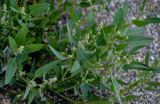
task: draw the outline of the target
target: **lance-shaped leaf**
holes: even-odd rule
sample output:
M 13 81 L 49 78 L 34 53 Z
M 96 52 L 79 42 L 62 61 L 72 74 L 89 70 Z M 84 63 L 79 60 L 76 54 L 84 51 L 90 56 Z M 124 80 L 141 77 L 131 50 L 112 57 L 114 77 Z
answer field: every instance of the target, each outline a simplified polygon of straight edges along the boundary
M 50 4 L 48 3 L 38 3 L 40 4 L 36 4 L 29 6 L 30 14 L 34 16 L 39 16 L 43 13 L 47 11 L 50 7 Z
M 146 5 L 148 0 L 143 0 L 142 4 L 140 8 L 141 12 L 142 10 L 143 12 Z
M 80 87 L 82 94 L 83 98 L 86 99 L 88 98 L 89 89 L 89 85 L 87 83 L 83 82 L 82 82 L 80 86 Z
M 120 104 L 122 104 L 122 101 L 120 96 L 119 85 L 117 81 L 111 73 L 111 77 L 114 89 L 117 97 Z
M 148 84 L 150 86 L 160 87 L 160 82 L 156 82 L 153 81 L 145 83 Z
M 26 37 L 28 32 L 28 27 L 25 25 L 21 27 L 21 28 L 16 35 L 15 40 L 19 46 L 22 45 L 24 45 L 26 41 Z
M 70 27 L 71 23 L 69 24 L 68 22 L 67 25 L 68 37 L 69 42 L 73 45 L 75 44 L 71 31 L 71 25 Z
M 120 93 L 122 94 L 127 93 L 127 92 L 135 87 L 140 83 L 141 83 L 142 79 L 140 79 L 134 82 L 129 86 L 123 90 L 122 89 Z
M 36 96 L 39 94 L 38 91 L 38 89 L 32 88 L 29 94 L 29 96 L 28 103 L 26 104 L 31 104 L 35 97 Z
M 146 46 L 150 44 L 153 40 L 153 38 L 148 36 L 145 36 L 144 34 L 145 28 L 133 28 L 135 29 L 131 28 L 126 31 L 126 36 L 127 34 L 128 38 L 126 41 L 127 42 L 130 49 L 132 49 L 136 47 Z
M 18 47 L 16 41 L 10 36 L 8 38 L 10 47 L 14 52 Z
M 5 75 L 5 84 L 9 84 L 12 79 L 14 76 L 16 72 L 17 68 L 17 64 L 15 60 L 15 58 L 10 58 L 8 63 L 7 66 L 6 72 Z
M 31 88 L 27 86 L 24 94 L 23 99 L 26 99 L 29 94 Z
M 51 50 L 56 57 L 61 60 L 65 60 L 67 58 L 64 57 L 56 50 L 51 46 L 49 45 L 50 50 Z
M 31 53 L 41 50 L 44 46 L 44 44 L 30 44 L 25 46 L 25 50 L 27 53 Z
M 128 4 L 129 4 L 128 0 L 125 0 L 125 2 L 123 8 L 123 15 L 126 16 L 128 12 Z
M 134 61 L 129 64 L 125 64 L 123 67 L 124 70 L 134 69 L 137 70 L 150 71 L 157 71 L 157 69 L 155 68 L 150 67 L 147 65 L 140 62 Z
M 50 63 L 43 66 L 39 68 L 35 71 L 35 78 L 38 77 L 43 77 L 43 75 L 47 73 L 52 69 L 53 69 L 55 65 L 56 65 L 61 61 L 54 61 L 50 62 Z
M 149 66 L 150 58 L 150 50 L 148 48 L 145 56 L 145 58 L 144 63 Z
M 73 65 L 71 70 L 72 76 L 73 76 L 79 72 L 80 72 L 80 68 L 81 68 L 80 64 L 76 59 Z
M 17 0 L 9 0 L 11 7 L 17 10 L 19 9 L 18 2 L 17 4 Z
M 137 19 L 132 21 L 133 25 L 134 23 L 135 25 L 140 27 L 143 26 L 147 25 L 151 23 L 155 24 L 159 24 L 160 22 L 160 18 L 154 17 L 148 17 L 142 20 Z
M 116 28 L 116 29 L 120 27 L 124 21 L 123 9 L 122 8 L 118 8 L 118 11 L 117 9 L 116 13 L 114 17 L 113 24 Z

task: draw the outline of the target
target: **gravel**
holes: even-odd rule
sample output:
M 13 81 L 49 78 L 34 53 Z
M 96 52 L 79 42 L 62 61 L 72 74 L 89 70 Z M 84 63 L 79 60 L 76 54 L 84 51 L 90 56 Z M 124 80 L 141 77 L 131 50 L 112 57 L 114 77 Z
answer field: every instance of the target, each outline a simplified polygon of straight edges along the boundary
M 127 17 L 126 16 L 127 21 L 130 21 L 138 17 L 143 18 L 144 18 L 149 15 L 157 15 L 157 17 L 160 17 L 160 0 L 147 0 L 147 5 L 144 10 L 145 11 L 145 15 L 143 14 L 139 11 L 143 0 L 129 0 L 129 11 Z M 134 100 L 136 101 L 128 102 L 128 104 L 160 104 L 160 90 L 152 91 L 148 91 L 142 88 L 142 85 L 138 85 L 137 87 L 132 90 L 131 91 L 132 94 L 138 96 L 138 99 Z M 154 40 L 150 46 L 151 54 L 150 59 L 152 63 L 155 59 L 155 56 L 159 58 L 160 56 L 160 24 L 151 24 L 147 26 L 146 25 L 146 30 L 145 35 L 149 35 L 149 36 L 153 37 Z M 113 21 L 113 17 L 117 8 L 123 4 L 125 0 L 112 0 L 108 7 L 110 11 L 109 12 L 105 11 L 101 12 L 97 14 L 97 21 L 101 23 L 101 22 L 110 23 Z M 123 82 L 127 82 L 131 83 L 135 81 L 137 77 L 137 72 L 135 71 L 130 71 L 126 72 L 122 72 L 124 73 L 119 77 L 125 81 Z M 144 56 L 146 49 L 142 49 L 140 55 L 139 53 L 137 58 L 139 61 L 143 61 L 144 60 Z M 157 73 L 153 79 L 151 80 L 155 81 L 160 82 L 160 73 Z

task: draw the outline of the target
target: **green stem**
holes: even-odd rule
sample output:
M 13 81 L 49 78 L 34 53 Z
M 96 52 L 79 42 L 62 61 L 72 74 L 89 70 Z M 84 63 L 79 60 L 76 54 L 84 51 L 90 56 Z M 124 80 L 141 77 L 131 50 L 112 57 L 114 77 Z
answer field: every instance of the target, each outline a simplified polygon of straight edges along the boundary
M 50 90 L 62 98 L 74 104 L 77 103 L 71 99 L 68 98 L 58 93 L 53 90 Z
M 69 70 L 67 69 L 63 75 L 62 78 L 63 82 L 65 78 L 65 77 Z

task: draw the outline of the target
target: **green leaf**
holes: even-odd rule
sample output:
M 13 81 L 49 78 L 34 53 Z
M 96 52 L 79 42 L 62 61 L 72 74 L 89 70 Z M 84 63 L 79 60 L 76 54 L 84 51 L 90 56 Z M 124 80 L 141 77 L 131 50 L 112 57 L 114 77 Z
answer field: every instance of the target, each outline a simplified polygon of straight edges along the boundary
M 122 44 L 119 44 L 116 48 L 117 51 L 124 50 L 126 47 L 127 49 L 128 44 L 124 43 L 120 43 Z
M 23 99 L 26 99 L 29 94 L 30 90 L 30 87 L 27 86 L 24 94 Z
M 160 82 L 155 82 L 151 81 L 153 82 L 149 82 L 145 83 L 149 85 L 147 86 L 152 86 L 159 87 L 160 86 Z
M 79 5 L 81 6 L 79 7 L 85 8 L 91 6 L 89 1 L 81 1 Z
M 63 71 L 60 66 L 56 65 L 54 67 L 54 71 L 56 75 L 57 79 L 57 80 L 61 80 L 61 79 L 63 75 Z
M 46 12 L 48 9 L 49 11 L 50 5 L 49 3 L 43 3 L 39 4 L 41 3 L 32 5 L 29 6 L 30 14 L 34 16 L 38 16 L 42 15 L 42 13 Z
M 155 16 L 153 17 L 148 17 L 144 20 L 147 21 L 149 23 L 159 24 L 160 22 L 160 18 L 159 18 Z
M 50 17 L 51 18 L 50 22 L 52 23 L 57 21 L 61 16 L 61 13 L 63 13 L 59 10 L 55 10 L 57 11 L 53 11 Z
M 125 95 L 125 100 L 130 101 L 135 100 L 133 99 L 139 98 L 137 96 L 133 95 L 127 95 L 126 97 Z
M 10 9 L 16 13 L 19 13 L 19 11 L 13 7 L 10 7 Z
M 104 100 L 96 98 L 91 98 L 94 100 L 92 101 L 93 100 L 87 101 L 87 103 L 85 104 L 111 104 L 108 100 Z M 80 101 L 76 103 L 74 104 L 84 104 L 84 102 L 80 102 Z
M 14 76 L 16 72 L 17 68 L 17 64 L 15 60 L 15 58 L 10 58 L 8 62 L 6 71 L 5 76 L 5 84 L 9 84 L 12 79 Z
M 135 25 L 140 27 L 143 26 L 147 25 L 151 23 L 155 24 L 159 24 L 160 22 L 160 18 L 154 17 L 148 17 L 142 20 L 138 20 L 138 19 L 132 21 L 133 25 L 134 23 Z
M 122 94 L 126 93 L 130 90 L 137 86 L 142 80 L 140 79 L 136 81 L 131 84 L 131 85 L 120 92 Z
M 128 29 L 126 32 L 127 37 L 128 35 L 128 39 L 126 41 L 129 45 L 129 46 L 131 49 L 135 47 L 142 46 L 146 46 L 150 44 L 153 40 L 153 38 L 149 36 L 145 36 L 144 33 L 145 29 L 143 28 L 135 28 L 133 29 Z
M 127 37 L 128 36 L 132 36 L 136 35 L 140 36 L 138 35 L 143 35 L 145 31 L 145 28 L 143 27 L 137 27 L 135 28 L 129 28 L 126 32 Z
M 120 79 L 116 78 L 115 78 L 119 85 L 127 85 L 129 84 Z M 108 78 L 108 81 L 111 82 L 113 80 L 110 78 Z
M 82 94 L 83 98 L 86 99 L 88 98 L 89 88 L 88 84 L 83 82 L 84 83 L 81 83 L 80 87 Z
M 57 58 L 61 60 L 65 60 L 66 58 L 61 55 L 57 50 L 55 50 L 52 46 L 48 45 L 50 49 Z
M 137 26 L 140 27 L 144 26 L 148 24 L 147 21 L 143 20 L 133 20 L 132 23 Z
M 138 45 L 140 46 L 136 46 L 130 49 L 128 52 L 129 55 L 133 55 L 133 54 L 137 53 L 138 50 L 146 46 L 147 45 Z
M 91 6 L 94 5 L 102 3 L 102 0 L 81 0 L 79 4 L 79 6 L 83 8 L 83 7 L 86 8 Z M 107 2 L 107 1 L 106 0 L 106 2 Z
M 77 48 L 76 54 L 77 60 L 80 62 L 85 63 L 87 60 L 87 56 L 82 50 L 78 49 Z
M 105 35 L 107 35 L 113 31 L 114 31 L 114 26 L 112 25 L 109 25 L 105 26 L 101 29 L 104 29 L 101 31 L 103 31 Z
M 150 52 L 148 48 L 145 56 L 145 64 L 149 66 L 150 56 Z
M 116 13 L 114 17 L 113 24 L 116 28 L 117 29 L 121 26 L 124 21 L 124 14 L 122 13 L 124 13 L 122 8 L 118 8 L 118 11 L 117 9 Z
M 67 23 L 67 27 L 68 35 L 69 42 L 73 45 L 74 45 L 74 41 L 73 37 L 71 33 L 70 25 Z
M 41 50 L 44 46 L 44 44 L 28 44 L 30 45 L 26 45 L 24 49 L 27 53 L 31 53 Z
M 34 38 L 36 37 L 28 37 L 26 40 L 26 44 L 25 42 L 26 45 L 34 43 L 36 39 Z
M 43 75 L 47 73 L 52 69 L 53 69 L 55 65 L 56 65 L 61 61 L 54 61 L 50 62 L 50 63 L 43 66 L 42 66 L 35 71 L 35 78 L 38 77 L 43 77 Z
M 9 43 L 9 44 L 12 50 L 15 51 L 18 47 L 16 41 L 10 36 L 8 37 Z
M 19 46 L 22 45 L 24 45 L 26 41 L 26 37 L 28 32 L 28 27 L 25 25 L 21 27 L 21 28 L 16 35 L 15 40 Z
M 50 17 L 44 17 L 43 19 L 42 17 L 39 27 L 45 29 L 46 25 L 48 24 L 50 19 L 48 18 Z
M 125 64 L 123 67 L 124 70 L 134 69 L 138 70 L 149 71 L 156 71 L 157 69 L 152 68 L 148 66 L 147 65 L 140 62 L 134 61 L 129 64 Z
M 10 5 L 17 10 L 19 9 L 19 7 L 17 1 L 18 0 L 8 0 L 10 1 Z
M 156 91 L 158 89 L 154 86 L 150 86 L 143 88 L 148 91 Z
M 122 104 L 122 101 L 120 96 L 119 85 L 117 81 L 113 75 L 111 73 L 111 77 L 114 89 L 117 97 L 120 104 Z
M 148 0 L 143 0 L 142 6 L 140 8 L 141 11 L 144 11 L 145 6 Z
M 77 17 L 75 13 L 74 8 L 72 6 L 68 6 L 67 8 L 69 12 L 70 16 L 73 21 L 77 21 Z
M 21 64 L 25 62 L 28 58 L 28 54 L 25 52 L 21 53 L 23 54 L 17 54 L 16 59 L 17 63 L 21 63 Z
M 31 73 L 35 72 L 35 66 L 36 68 L 35 60 L 35 58 L 32 63 L 31 70 L 30 71 Z
M 123 16 L 126 16 L 128 12 L 128 4 L 129 4 L 128 0 L 125 0 L 125 2 L 123 8 Z
M 35 97 L 36 96 L 38 95 L 38 90 L 34 88 L 32 88 L 29 94 L 29 98 L 27 104 L 31 104 Z
M 127 85 L 127 83 L 122 80 L 118 79 L 116 79 L 119 84 L 123 85 Z
M 80 64 L 76 59 L 73 65 L 71 70 L 72 76 L 73 76 L 79 72 L 80 72 L 80 68 L 81 68 Z
M 95 18 L 95 16 L 93 12 L 91 10 L 88 15 L 88 18 L 91 23 Z

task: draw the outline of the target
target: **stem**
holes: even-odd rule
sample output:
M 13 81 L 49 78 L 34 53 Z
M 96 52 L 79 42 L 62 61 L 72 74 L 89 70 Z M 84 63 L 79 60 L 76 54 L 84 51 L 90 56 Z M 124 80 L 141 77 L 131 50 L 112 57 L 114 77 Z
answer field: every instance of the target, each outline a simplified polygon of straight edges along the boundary
M 63 76 L 62 77 L 63 82 L 65 78 L 65 77 L 69 70 L 67 68 L 66 70 Z
M 25 88 L 26 86 L 18 82 L 15 83 L 20 86 Z
M 51 89 L 52 93 L 53 92 L 62 98 L 74 104 L 77 103 L 71 99 L 68 98 L 58 93 Z

